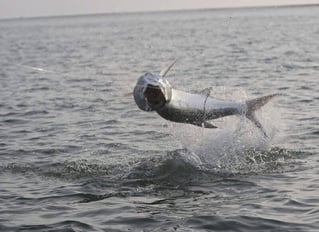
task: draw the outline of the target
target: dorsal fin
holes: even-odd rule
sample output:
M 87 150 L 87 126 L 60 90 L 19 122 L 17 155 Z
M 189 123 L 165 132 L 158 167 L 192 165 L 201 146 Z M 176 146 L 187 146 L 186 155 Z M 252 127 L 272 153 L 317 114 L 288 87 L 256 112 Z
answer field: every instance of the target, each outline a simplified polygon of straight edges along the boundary
M 201 95 L 209 96 L 210 96 L 210 95 L 212 88 L 213 87 L 208 87 L 199 91 L 194 92 Z

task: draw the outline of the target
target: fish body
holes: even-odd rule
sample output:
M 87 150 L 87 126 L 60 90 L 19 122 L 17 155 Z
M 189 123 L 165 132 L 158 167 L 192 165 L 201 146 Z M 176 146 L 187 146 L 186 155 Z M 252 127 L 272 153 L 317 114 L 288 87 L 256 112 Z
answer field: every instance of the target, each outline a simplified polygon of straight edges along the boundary
M 259 109 L 275 96 L 276 94 L 269 95 L 254 99 L 242 102 L 238 101 L 227 101 L 216 99 L 210 96 L 210 91 L 207 89 L 199 93 L 190 93 L 173 88 L 167 80 L 158 75 L 150 73 L 147 73 L 138 79 L 137 83 L 134 89 L 134 99 L 139 108 L 145 111 L 155 111 L 162 117 L 167 120 L 179 123 L 185 123 L 203 127 L 204 128 L 217 128 L 209 121 L 219 118 L 234 115 L 241 115 L 245 116 L 255 124 L 262 132 L 266 136 L 267 136 L 261 124 L 255 116 L 255 111 Z
M 246 110 L 246 105 L 240 102 L 225 101 L 216 99 L 204 94 L 189 93 L 176 89 L 172 89 L 171 99 L 162 107 L 155 111 L 162 117 L 168 120 L 181 123 L 187 123 L 208 128 L 213 126 L 206 121 L 208 121 L 222 117 L 238 114 L 240 114 Z

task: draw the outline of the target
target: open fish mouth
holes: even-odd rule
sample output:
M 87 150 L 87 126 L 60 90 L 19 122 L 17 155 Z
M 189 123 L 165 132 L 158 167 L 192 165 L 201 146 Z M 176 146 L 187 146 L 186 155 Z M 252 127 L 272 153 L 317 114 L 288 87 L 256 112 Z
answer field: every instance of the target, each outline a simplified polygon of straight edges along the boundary
M 159 109 L 160 108 L 164 106 L 166 101 L 165 96 L 160 86 L 156 86 L 154 85 L 148 84 L 146 88 L 144 90 L 144 95 L 150 108 L 153 110 Z
M 146 73 L 145 75 L 141 76 L 138 80 L 136 85 L 134 89 L 134 98 L 136 103 L 141 110 L 146 111 L 151 111 L 156 110 L 164 106 L 167 101 L 170 97 L 170 86 L 168 82 L 163 80 L 158 76 L 150 73 Z

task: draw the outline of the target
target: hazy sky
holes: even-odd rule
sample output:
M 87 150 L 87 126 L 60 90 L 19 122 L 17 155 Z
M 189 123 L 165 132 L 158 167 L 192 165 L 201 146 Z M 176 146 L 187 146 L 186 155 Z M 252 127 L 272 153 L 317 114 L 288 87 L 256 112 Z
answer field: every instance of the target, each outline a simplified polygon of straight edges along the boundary
M 221 7 L 255 6 L 268 5 L 304 4 L 313 3 L 319 4 L 319 0 L 238 0 L 234 1 L 226 0 L 0 0 L 0 18 L 25 17 L 40 16 L 74 14 L 80 14 L 101 13 L 110 12 L 143 11 L 157 10 L 174 9 L 212 8 Z

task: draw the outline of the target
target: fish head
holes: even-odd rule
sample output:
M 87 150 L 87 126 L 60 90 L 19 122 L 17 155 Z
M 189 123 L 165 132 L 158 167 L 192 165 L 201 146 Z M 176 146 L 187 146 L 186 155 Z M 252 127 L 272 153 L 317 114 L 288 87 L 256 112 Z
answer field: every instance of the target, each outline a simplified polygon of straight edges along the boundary
M 157 110 L 161 108 L 170 100 L 171 96 L 171 87 L 168 81 L 164 79 L 157 75 L 150 73 L 146 73 L 138 79 L 136 85 L 134 89 L 134 98 L 137 105 L 141 110 L 146 111 L 150 111 Z

